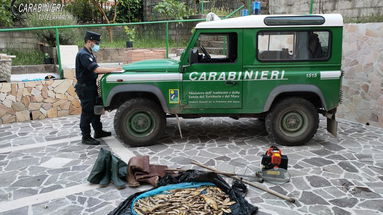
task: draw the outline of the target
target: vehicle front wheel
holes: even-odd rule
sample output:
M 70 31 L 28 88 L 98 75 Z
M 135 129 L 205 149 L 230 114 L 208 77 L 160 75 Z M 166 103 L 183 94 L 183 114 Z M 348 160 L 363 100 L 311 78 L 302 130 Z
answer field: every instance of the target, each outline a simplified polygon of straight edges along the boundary
M 272 135 L 276 143 L 283 145 L 289 146 L 293 146 L 302 145 L 308 142 L 313 137 L 317 130 L 319 122 L 318 112 L 317 111 L 313 104 L 306 100 L 301 98 L 294 97 L 285 99 L 274 105 L 272 109 L 266 118 L 266 129 L 268 133 Z
M 114 118 L 114 126 L 117 136 L 126 144 L 134 147 L 151 145 L 155 143 L 161 135 L 166 125 L 166 121 L 165 114 L 162 109 L 159 105 L 150 100 L 146 99 L 136 98 L 138 99 L 132 99 L 127 101 L 120 106 L 117 111 Z

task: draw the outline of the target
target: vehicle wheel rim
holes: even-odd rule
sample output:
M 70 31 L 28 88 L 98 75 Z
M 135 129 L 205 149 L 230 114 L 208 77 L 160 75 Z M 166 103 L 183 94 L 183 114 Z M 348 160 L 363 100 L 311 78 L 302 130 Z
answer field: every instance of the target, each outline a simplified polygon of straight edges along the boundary
M 291 111 L 286 113 L 282 116 L 280 125 L 280 129 L 285 135 L 290 136 L 298 136 L 305 132 L 306 128 L 307 130 L 308 122 L 307 115 L 301 112 L 293 111 Z
M 128 120 L 128 127 L 127 125 L 128 130 L 130 133 L 135 135 L 136 136 L 146 136 L 152 132 L 154 125 L 154 120 L 149 113 L 145 112 L 140 112 L 133 114 Z

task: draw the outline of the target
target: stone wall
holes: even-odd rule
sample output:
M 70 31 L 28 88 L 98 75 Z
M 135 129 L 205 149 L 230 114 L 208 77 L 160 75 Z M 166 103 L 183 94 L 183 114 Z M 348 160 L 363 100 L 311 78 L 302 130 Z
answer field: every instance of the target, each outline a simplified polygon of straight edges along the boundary
M 165 49 L 161 48 L 146 49 L 124 48 L 115 49 L 111 48 L 105 48 L 96 53 L 95 55 L 97 59 L 97 62 L 102 63 L 120 63 L 120 62 L 125 64 L 130 63 L 137 61 L 151 59 L 160 59 L 165 58 Z
M 65 116 L 74 114 L 75 115 L 80 114 L 81 110 L 80 103 L 75 92 L 74 87 L 75 81 L 71 79 L 66 79 L 62 80 L 37 81 L 25 82 L 0 83 L 0 123 L 6 123 L 28 121 L 32 120 Z
M 0 82 L 10 82 L 11 71 L 12 61 L 11 57 L 5 54 L 0 54 Z
M 33 32 L 29 31 L 29 32 L 25 31 L 21 31 L 19 32 L 0 32 L 0 49 L 33 49 L 38 47 L 38 41 L 36 36 Z
M 163 49 L 134 49 L 136 50 L 131 50 L 127 52 L 127 61 L 130 63 L 143 60 L 156 59 L 161 59 L 165 58 L 165 50 Z
M 100 51 L 96 52 L 95 54 L 97 61 L 97 62 L 106 63 L 127 63 L 127 56 L 126 52 L 130 49 L 128 48 L 101 48 Z
M 338 117 L 360 122 L 363 123 L 368 123 L 376 126 L 383 127 L 383 39 L 383 23 L 367 23 L 365 24 L 348 24 L 344 26 L 343 57 L 342 68 L 345 73 L 343 81 L 343 101 L 338 110 Z
M 344 16 L 345 20 L 350 20 L 350 21 L 367 17 L 376 16 L 383 16 L 383 0 L 314 0 L 313 13 L 340 13 Z M 310 5 L 310 0 L 269 0 L 269 8 L 270 14 L 305 14 L 309 13 Z
M 185 22 L 181 24 L 179 23 L 169 23 L 169 39 L 172 41 L 178 42 L 187 41 L 189 40 L 192 34 L 192 30 L 196 25 L 199 22 Z M 144 38 L 153 38 L 157 40 L 163 40 L 165 45 L 165 24 L 147 24 L 145 25 L 140 25 L 137 29 L 138 35 L 142 36 Z M 198 19 L 205 18 L 200 16 L 196 16 L 194 17 L 189 17 L 192 19 Z
M 58 73 L 58 69 L 56 65 L 52 64 L 41 64 L 39 65 L 30 65 L 16 66 L 12 66 L 11 74 L 24 74 L 43 73 Z

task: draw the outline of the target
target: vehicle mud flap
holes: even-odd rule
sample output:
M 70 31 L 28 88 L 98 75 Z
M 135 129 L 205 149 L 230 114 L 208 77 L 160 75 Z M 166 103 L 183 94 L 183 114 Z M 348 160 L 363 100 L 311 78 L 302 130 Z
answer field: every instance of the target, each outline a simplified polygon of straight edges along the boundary
M 337 131 L 338 123 L 335 118 L 335 114 L 333 114 L 332 117 L 327 117 L 327 131 L 334 136 L 337 137 Z

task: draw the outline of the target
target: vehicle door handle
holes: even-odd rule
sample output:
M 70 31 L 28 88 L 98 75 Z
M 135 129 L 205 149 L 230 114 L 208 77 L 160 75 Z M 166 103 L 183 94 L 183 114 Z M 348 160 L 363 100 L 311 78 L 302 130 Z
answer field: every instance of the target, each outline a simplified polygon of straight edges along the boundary
M 233 86 L 237 84 L 237 82 L 233 81 L 227 81 L 226 80 L 225 85 L 229 86 Z

